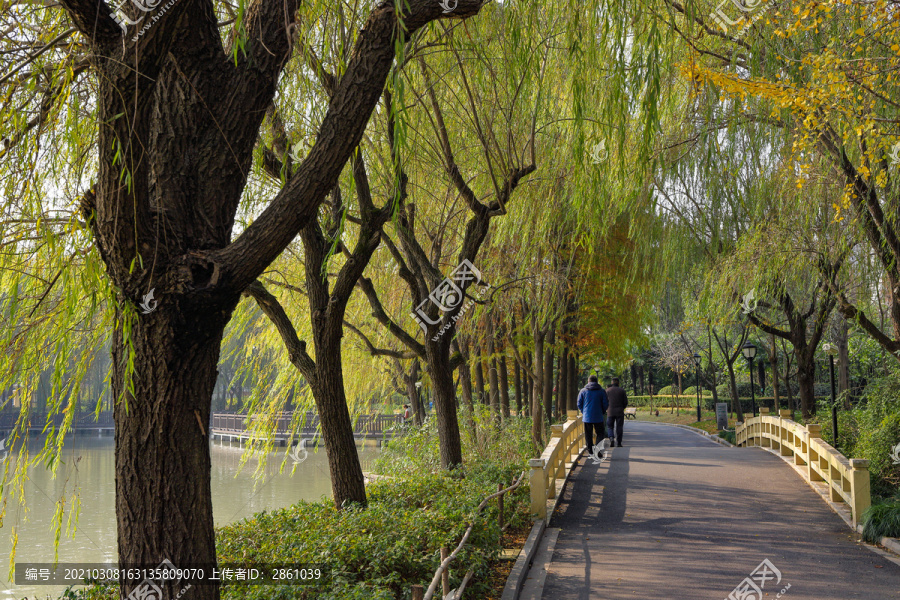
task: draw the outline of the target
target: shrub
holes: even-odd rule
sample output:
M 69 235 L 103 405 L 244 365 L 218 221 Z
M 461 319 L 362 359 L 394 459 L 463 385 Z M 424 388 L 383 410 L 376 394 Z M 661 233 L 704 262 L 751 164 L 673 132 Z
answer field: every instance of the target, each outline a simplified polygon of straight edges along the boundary
M 692 397 L 696 398 L 697 390 L 696 386 L 692 386 L 684 389 L 683 395 Z M 712 397 L 712 391 L 702 387 L 701 392 L 701 397 Z
M 894 464 L 891 455 L 892 450 L 900 441 L 900 411 L 885 416 L 881 421 L 874 426 L 861 426 L 857 445 L 854 449 L 856 457 L 868 459 L 870 463 L 869 468 L 872 480 L 873 492 L 877 494 L 889 495 L 891 491 L 900 487 L 900 465 Z
M 675 395 L 677 392 L 677 386 L 673 385 L 668 385 L 660 389 L 656 394 L 659 395 Z
M 733 444 L 736 444 L 736 436 L 734 431 L 723 431 L 718 432 L 719 437 Z
M 880 542 L 882 537 L 900 537 L 900 498 L 894 498 L 886 501 L 874 504 L 865 511 L 861 518 L 863 526 L 862 536 L 865 541 L 874 544 Z
M 526 468 L 527 458 L 534 455 L 529 418 L 510 418 L 501 426 L 495 425 L 489 408 L 481 406 L 472 414 L 460 412 L 464 466 L 448 472 L 439 469 L 437 433 L 434 419 L 387 443 L 374 469 L 391 476 L 367 486 L 368 506 L 351 505 L 338 512 L 330 500 L 303 502 L 283 509 L 260 513 L 217 530 L 216 545 L 219 562 L 275 564 L 320 564 L 332 567 L 332 581 L 320 586 L 222 586 L 222 600 L 372 600 L 390 600 L 407 597 L 412 584 L 428 585 L 440 562 L 440 546 L 455 548 L 472 519 L 476 522 L 467 544 L 455 560 L 451 572 L 451 586 L 457 587 L 467 569 L 474 569 L 476 575 L 467 588 L 473 597 L 486 598 L 490 589 L 489 564 L 501 551 L 497 500 L 491 501 L 477 517 L 474 510 L 485 497 L 497 491 L 497 483 L 509 483 Z M 515 528 L 528 527 L 530 496 L 526 479 L 522 486 L 504 497 L 505 519 Z M 77 591 L 79 600 L 117 600 L 118 590 L 97 586 Z

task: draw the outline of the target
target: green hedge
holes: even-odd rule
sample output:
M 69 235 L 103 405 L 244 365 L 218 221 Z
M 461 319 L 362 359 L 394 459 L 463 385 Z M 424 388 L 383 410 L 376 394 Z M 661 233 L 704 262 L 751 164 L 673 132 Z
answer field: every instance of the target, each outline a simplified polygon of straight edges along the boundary
M 536 453 L 530 438 L 530 419 L 511 418 L 501 427 L 495 427 L 488 407 L 478 407 L 474 420 L 479 424 L 474 435 L 466 425 L 472 416 L 461 410 L 460 427 L 463 439 L 464 467 L 448 472 L 440 469 L 436 426 L 433 419 L 388 443 L 383 449 L 374 470 L 391 476 L 367 486 L 368 506 L 351 505 L 338 512 L 329 498 L 318 502 L 301 502 L 288 508 L 262 513 L 218 529 L 216 538 L 218 561 L 240 563 L 318 563 L 333 567 L 333 581 L 323 586 L 223 586 L 222 600 L 390 600 L 408 598 L 412 584 L 427 586 L 440 563 L 440 546 L 456 547 L 470 521 L 476 522 L 468 542 L 451 567 L 451 587 L 457 587 L 468 568 L 476 573 L 466 590 L 472 598 L 487 598 L 491 589 L 490 562 L 498 557 L 501 547 L 497 500 L 491 501 L 477 517 L 474 510 L 485 497 L 497 491 L 497 483 L 508 484 L 524 470 L 528 473 L 527 459 Z M 521 487 L 504 498 L 505 520 L 520 530 L 527 530 L 532 520 L 529 514 L 530 495 L 527 474 Z M 82 600 L 117 600 L 118 594 L 115 588 L 94 587 L 77 590 L 68 596 Z

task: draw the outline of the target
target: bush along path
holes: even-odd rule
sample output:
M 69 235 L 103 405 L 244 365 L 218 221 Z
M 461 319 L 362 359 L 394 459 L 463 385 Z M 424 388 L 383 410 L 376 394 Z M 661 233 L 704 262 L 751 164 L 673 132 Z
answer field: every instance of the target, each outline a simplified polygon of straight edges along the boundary
M 386 445 L 374 471 L 387 476 L 368 485 L 368 507 L 351 504 L 338 511 L 328 497 L 318 502 L 302 502 L 287 508 L 258 514 L 217 530 L 217 553 L 219 564 L 290 564 L 322 567 L 330 576 L 319 583 L 296 585 L 222 585 L 222 599 L 385 600 L 408 598 L 413 584 L 428 587 L 441 561 L 440 547 L 456 548 L 469 525 L 473 526 L 467 541 L 450 566 L 450 588 L 457 588 L 468 570 L 474 571 L 465 596 L 484 600 L 499 599 L 510 562 L 499 560 L 501 549 L 515 539 L 522 540 L 532 524 L 529 512 L 529 489 L 526 482 L 503 497 L 505 531 L 501 531 L 498 502 L 492 498 L 479 513 L 478 505 L 498 489 L 498 482 L 507 488 L 521 475 L 531 454 L 530 419 L 511 418 L 501 427 L 495 426 L 487 410 L 476 415 L 477 434 L 464 434 L 464 466 L 448 472 L 438 468 L 437 432 L 431 421 Z M 70 597 L 82 600 L 115 600 L 119 596 L 116 588 L 97 586 L 75 591 Z

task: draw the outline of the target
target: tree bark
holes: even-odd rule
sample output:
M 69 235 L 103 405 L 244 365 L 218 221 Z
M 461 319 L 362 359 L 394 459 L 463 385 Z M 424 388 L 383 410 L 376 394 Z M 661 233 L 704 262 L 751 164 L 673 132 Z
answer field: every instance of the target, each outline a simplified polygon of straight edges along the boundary
M 155 566 L 166 558 L 177 566 L 193 564 L 216 565 L 216 559 L 210 481 L 211 465 L 208 432 L 212 392 L 215 385 L 222 333 L 236 301 L 226 305 L 212 306 L 161 305 L 156 311 L 133 321 L 129 338 L 136 368 L 130 375 L 134 393 L 126 390 L 128 355 L 121 323 L 125 317 L 118 311 L 113 340 L 113 389 L 124 393 L 123 400 L 114 405 L 115 435 L 115 475 L 118 555 L 120 564 Z M 171 582 L 163 588 L 165 596 L 174 598 L 181 586 Z M 122 598 L 141 582 L 122 587 Z M 214 594 L 205 594 L 204 598 L 218 598 L 217 587 Z
M 421 426 L 424 421 L 423 407 L 418 389 L 415 384 L 419 381 L 419 371 L 420 365 L 418 359 L 413 359 L 409 372 L 405 378 L 407 396 L 410 404 L 413 407 L 416 426 Z
M 433 401 L 437 423 L 442 469 L 452 469 L 462 464 L 462 454 L 453 378 L 449 355 L 449 345 L 426 338 L 425 346 L 426 350 L 426 359 L 433 388 Z
M 510 417 L 510 404 L 509 387 L 508 372 L 507 357 L 505 353 L 501 353 L 498 358 L 500 382 L 501 412 L 502 419 L 505 420 Z

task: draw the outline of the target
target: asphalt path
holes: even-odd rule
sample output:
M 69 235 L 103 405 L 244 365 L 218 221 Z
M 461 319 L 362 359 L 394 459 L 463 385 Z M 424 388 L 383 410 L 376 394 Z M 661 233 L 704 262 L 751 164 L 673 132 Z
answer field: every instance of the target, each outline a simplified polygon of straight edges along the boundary
M 768 597 L 789 600 L 900 599 L 900 566 L 865 547 L 847 525 L 797 473 L 780 458 L 760 448 L 732 448 L 713 443 L 696 434 L 676 427 L 640 422 L 625 423 L 624 447 L 613 448 L 607 461 L 599 465 L 584 456 L 575 468 L 549 526 L 561 528 L 542 597 L 546 600 L 612 600 L 624 598 L 691 600 L 757 600 Z

